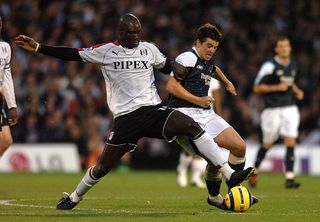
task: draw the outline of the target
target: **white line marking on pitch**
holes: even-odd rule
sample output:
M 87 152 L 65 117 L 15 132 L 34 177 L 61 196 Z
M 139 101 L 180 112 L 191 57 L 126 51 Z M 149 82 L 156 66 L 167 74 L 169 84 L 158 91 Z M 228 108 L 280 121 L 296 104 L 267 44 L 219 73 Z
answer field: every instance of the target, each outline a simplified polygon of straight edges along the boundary
M 88 208 L 76 208 L 72 210 L 75 211 L 93 211 L 97 213 L 118 213 L 137 214 L 175 214 L 178 212 L 171 211 L 171 212 L 151 211 L 139 211 L 119 210 L 104 209 Z M 22 201 L 33 200 L 37 200 L 35 199 L 13 199 L 9 200 L 0 200 L 0 205 L 7 206 L 21 207 L 32 208 L 52 209 L 57 209 L 53 206 L 46 206 L 42 205 L 26 204 L 14 203 L 12 202 Z M 1 212 L 0 214 L 1 216 Z

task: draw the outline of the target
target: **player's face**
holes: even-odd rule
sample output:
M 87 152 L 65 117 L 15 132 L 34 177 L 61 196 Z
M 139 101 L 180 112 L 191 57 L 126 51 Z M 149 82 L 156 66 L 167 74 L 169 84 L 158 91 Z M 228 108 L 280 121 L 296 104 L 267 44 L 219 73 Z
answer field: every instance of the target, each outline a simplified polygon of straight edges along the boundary
M 141 26 L 139 21 L 133 21 L 135 20 L 128 22 L 125 26 L 120 29 L 119 38 L 120 43 L 125 47 L 129 48 L 133 48 L 137 47 L 140 41 L 141 37 Z
M 282 58 L 286 58 L 290 57 L 291 53 L 291 45 L 289 41 L 289 40 L 285 39 L 287 40 L 282 40 L 277 42 L 275 49 L 276 54 L 280 57 Z
M 205 41 L 201 42 L 200 40 L 196 40 L 196 44 L 195 46 L 200 57 L 201 58 L 207 61 L 209 61 L 212 57 L 215 52 L 216 51 L 219 44 L 219 42 L 215 40 L 208 38 L 206 38 Z

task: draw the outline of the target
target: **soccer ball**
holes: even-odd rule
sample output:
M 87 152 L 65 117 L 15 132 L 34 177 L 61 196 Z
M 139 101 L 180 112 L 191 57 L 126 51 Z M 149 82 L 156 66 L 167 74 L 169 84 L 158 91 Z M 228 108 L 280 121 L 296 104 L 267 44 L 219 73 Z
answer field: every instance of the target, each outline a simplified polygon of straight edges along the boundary
M 229 190 L 225 197 L 226 205 L 228 208 L 230 210 L 238 212 L 243 212 L 249 209 L 251 206 L 253 202 L 252 196 L 250 192 L 246 187 L 240 186 L 236 186 Z

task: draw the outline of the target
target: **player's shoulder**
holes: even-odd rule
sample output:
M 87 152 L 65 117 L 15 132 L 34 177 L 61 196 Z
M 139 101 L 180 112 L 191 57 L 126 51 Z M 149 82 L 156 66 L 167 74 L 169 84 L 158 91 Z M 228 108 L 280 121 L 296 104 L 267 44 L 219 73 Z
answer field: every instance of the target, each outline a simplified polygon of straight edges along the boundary
M 105 50 L 107 48 L 115 47 L 120 46 L 119 42 L 117 41 L 113 41 L 115 42 L 110 42 L 100 43 L 93 45 L 88 48 L 80 48 L 77 50 L 82 51 L 87 51 L 101 49 Z
M 275 67 L 276 63 L 277 62 L 273 59 L 270 59 L 266 61 L 262 64 L 261 68 L 264 69 L 273 69 Z
M 185 66 L 186 67 L 193 67 L 196 63 L 198 58 L 197 57 L 194 53 L 190 51 L 185 51 L 187 52 L 182 53 L 176 57 L 175 61 Z
M 152 50 L 152 51 L 154 50 L 158 50 L 160 49 L 156 46 L 157 45 L 151 42 L 143 41 L 141 41 L 139 45 L 139 47 L 146 47 Z

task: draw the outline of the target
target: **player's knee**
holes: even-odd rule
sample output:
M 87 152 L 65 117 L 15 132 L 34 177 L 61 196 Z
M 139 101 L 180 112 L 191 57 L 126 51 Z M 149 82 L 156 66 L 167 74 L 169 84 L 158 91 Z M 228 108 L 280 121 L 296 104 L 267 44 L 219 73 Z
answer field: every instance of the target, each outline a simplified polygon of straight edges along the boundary
M 241 157 L 245 157 L 246 151 L 246 143 L 242 140 L 240 140 L 237 144 L 231 151 L 231 152 L 234 156 Z
M 194 137 L 200 134 L 203 130 L 199 125 L 199 124 L 194 121 L 195 120 L 191 120 L 186 123 L 186 127 L 188 130 L 189 135 L 193 137 Z

